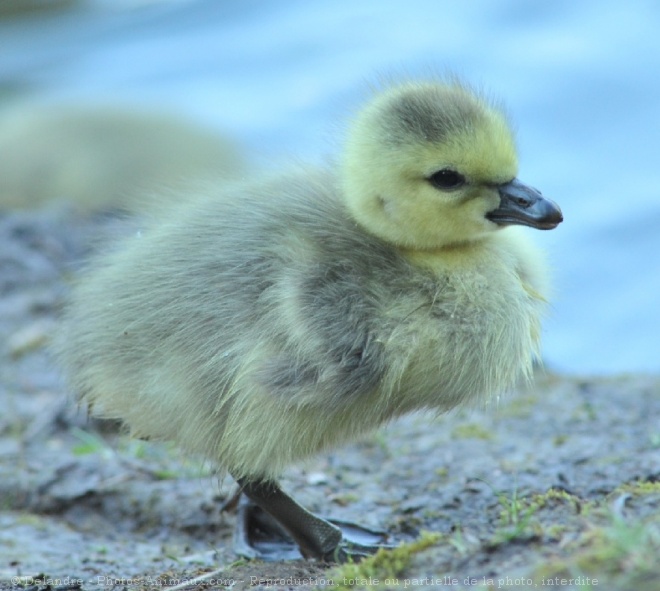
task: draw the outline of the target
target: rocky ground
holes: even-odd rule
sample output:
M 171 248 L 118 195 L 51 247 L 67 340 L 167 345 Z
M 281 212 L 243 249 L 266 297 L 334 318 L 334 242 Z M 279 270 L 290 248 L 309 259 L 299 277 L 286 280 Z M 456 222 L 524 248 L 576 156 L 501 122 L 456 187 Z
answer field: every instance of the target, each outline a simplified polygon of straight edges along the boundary
M 220 508 L 234 490 L 232 481 L 219 481 L 201 460 L 183 457 L 174 447 L 133 441 L 119 434 L 114 424 L 89 421 L 71 402 L 47 349 L 69 281 L 101 222 L 77 217 L 63 207 L 43 211 L 0 214 L 0 512 L 0 589 L 44 589 L 162 589 L 311 589 L 325 585 L 337 588 L 522 589 L 542 587 L 548 589 L 592 588 L 652 591 L 660 588 L 660 424 L 660 377 L 632 375 L 606 379 L 539 374 L 532 387 L 520 389 L 486 409 L 462 410 L 437 419 L 415 415 L 284 475 L 283 484 L 299 501 L 316 512 L 386 530 L 403 546 L 357 565 L 334 566 L 298 561 L 276 563 L 246 562 L 232 552 L 231 541 L 235 515 Z

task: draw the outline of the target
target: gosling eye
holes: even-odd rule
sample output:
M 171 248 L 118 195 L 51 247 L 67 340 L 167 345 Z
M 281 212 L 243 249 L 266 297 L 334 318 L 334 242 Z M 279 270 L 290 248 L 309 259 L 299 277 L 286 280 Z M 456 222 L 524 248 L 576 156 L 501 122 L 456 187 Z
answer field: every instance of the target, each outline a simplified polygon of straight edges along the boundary
M 429 182 L 436 188 L 442 190 L 450 190 L 459 188 L 465 184 L 465 178 L 459 173 L 450 169 L 443 169 L 436 172 L 429 177 L 428 178 Z

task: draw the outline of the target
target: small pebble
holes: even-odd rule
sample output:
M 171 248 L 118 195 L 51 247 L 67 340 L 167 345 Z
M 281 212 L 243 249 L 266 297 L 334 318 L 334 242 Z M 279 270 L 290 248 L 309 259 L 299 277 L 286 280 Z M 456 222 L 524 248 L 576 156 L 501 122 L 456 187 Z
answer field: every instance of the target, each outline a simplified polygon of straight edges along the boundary
M 320 485 L 328 483 L 328 478 L 326 474 L 321 472 L 315 472 L 309 474 L 306 479 L 308 484 L 313 485 Z
M 51 319 L 44 319 L 35 321 L 28 325 L 21 328 L 12 334 L 8 341 L 8 351 L 12 358 L 16 359 L 41 348 L 49 341 L 55 322 Z

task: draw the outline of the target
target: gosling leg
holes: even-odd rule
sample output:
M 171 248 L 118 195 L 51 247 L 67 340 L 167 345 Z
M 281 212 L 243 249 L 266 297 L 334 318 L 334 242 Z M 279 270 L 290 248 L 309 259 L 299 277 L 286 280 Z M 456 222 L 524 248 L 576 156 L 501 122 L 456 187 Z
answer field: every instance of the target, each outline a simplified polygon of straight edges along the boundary
M 301 553 L 306 558 L 315 558 L 321 560 L 330 559 L 342 540 L 342 533 L 340 529 L 306 510 L 280 488 L 276 483 L 267 481 L 249 481 L 242 479 L 237 481 L 246 496 L 270 515 L 282 526 L 298 545 Z
M 268 481 L 251 481 L 244 479 L 237 479 L 238 483 L 246 497 L 263 510 L 264 514 L 256 514 L 255 508 L 244 503 L 239 509 L 239 518 L 236 540 L 237 551 L 241 554 L 271 560 L 292 559 L 292 547 L 286 540 L 286 533 L 295 541 L 302 556 L 328 562 L 344 562 L 349 559 L 358 560 L 374 552 L 384 544 L 386 538 L 383 534 L 341 522 L 331 523 L 309 512 L 283 491 L 276 482 Z M 260 552 L 250 541 L 250 530 L 255 525 L 260 530 L 268 535 L 270 540 L 268 553 Z

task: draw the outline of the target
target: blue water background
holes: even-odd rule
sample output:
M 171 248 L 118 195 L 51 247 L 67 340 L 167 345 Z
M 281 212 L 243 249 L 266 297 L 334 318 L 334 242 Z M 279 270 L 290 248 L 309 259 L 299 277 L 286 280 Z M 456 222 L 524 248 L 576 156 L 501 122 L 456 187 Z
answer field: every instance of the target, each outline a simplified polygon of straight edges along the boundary
M 521 158 L 520 177 L 560 203 L 566 222 L 553 232 L 535 232 L 535 238 L 549 253 L 555 276 L 553 306 L 544 331 L 544 357 L 550 369 L 581 374 L 660 371 L 660 3 L 652 1 L 560 0 L 541 3 L 527 0 L 471 1 L 413 0 L 168 1 L 90 0 L 74 11 L 0 21 L 0 88 L 14 90 L 14 100 L 96 102 L 146 105 L 176 110 L 238 139 L 252 155 L 255 169 L 277 165 L 291 158 L 317 162 L 340 149 L 343 123 L 366 96 L 367 84 L 381 74 L 406 72 L 415 75 L 453 71 L 502 98 L 516 123 Z

